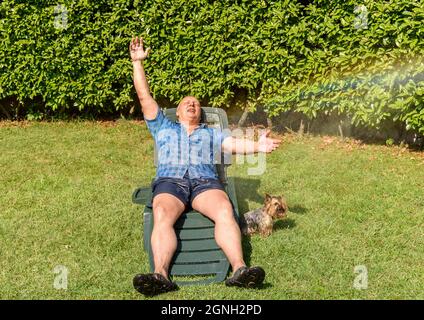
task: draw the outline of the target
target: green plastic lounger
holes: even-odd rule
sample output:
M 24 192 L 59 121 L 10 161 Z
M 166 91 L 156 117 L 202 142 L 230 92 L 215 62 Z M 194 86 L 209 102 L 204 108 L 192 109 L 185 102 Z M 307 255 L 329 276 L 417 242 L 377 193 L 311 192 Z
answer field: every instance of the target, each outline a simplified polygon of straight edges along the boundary
M 178 241 L 177 250 L 173 258 L 170 268 L 170 276 L 201 276 L 202 280 L 186 280 L 182 281 L 176 280 L 179 285 L 183 285 L 206 284 L 225 280 L 230 266 L 228 261 L 222 250 L 218 246 L 214 238 L 214 222 L 195 211 L 191 211 L 183 214 L 174 226 Z M 137 204 L 145 205 L 143 217 L 144 219 L 143 247 L 149 253 L 150 271 L 153 272 L 154 268 L 153 257 L 150 242 L 151 235 L 153 227 L 153 214 L 151 205 L 152 197 L 152 190 L 149 188 L 138 188 L 133 192 L 132 201 Z M 227 116 L 224 110 L 218 108 L 202 107 L 202 122 L 207 123 L 209 127 L 215 127 L 223 129 L 228 128 L 228 121 Z M 221 164 L 217 164 L 217 170 L 220 180 L 224 186 L 233 206 L 234 215 L 237 221 L 239 221 L 239 215 L 234 183 L 233 179 L 227 177 L 227 165 L 221 160 Z M 165 110 L 165 115 L 171 120 L 176 121 L 176 108 Z M 157 155 L 155 149 L 155 165 Z

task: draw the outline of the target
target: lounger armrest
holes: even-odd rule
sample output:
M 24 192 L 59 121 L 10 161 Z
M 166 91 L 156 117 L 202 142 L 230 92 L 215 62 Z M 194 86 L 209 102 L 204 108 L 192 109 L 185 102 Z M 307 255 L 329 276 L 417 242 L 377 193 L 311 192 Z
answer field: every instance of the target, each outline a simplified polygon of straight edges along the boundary
M 134 190 L 134 191 L 132 195 L 132 202 L 136 204 L 138 204 L 145 205 L 149 199 L 151 191 L 151 188 L 147 187 L 141 187 Z

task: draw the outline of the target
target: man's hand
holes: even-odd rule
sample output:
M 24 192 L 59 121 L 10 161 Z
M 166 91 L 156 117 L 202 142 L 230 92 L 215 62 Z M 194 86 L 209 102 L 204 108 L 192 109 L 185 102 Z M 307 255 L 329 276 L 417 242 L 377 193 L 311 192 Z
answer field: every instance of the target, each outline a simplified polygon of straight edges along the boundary
M 136 37 L 131 39 L 132 40 L 129 46 L 129 47 L 131 58 L 133 62 L 138 61 L 142 61 L 146 59 L 150 51 L 150 47 L 145 50 L 144 51 L 143 44 L 143 39 L 141 36 L 140 38 Z
M 260 152 L 269 153 L 273 151 L 278 147 L 282 140 L 278 139 L 273 139 L 268 137 L 271 131 L 267 130 L 266 132 L 259 137 L 258 144 L 258 151 Z

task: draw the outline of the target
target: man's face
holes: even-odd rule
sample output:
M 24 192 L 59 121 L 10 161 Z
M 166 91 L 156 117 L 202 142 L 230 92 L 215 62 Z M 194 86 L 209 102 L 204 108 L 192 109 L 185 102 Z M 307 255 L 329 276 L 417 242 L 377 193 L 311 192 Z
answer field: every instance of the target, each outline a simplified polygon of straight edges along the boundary
M 177 111 L 176 113 L 180 122 L 188 122 L 192 123 L 195 122 L 200 123 L 201 114 L 201 110 L 200 103 L 196 98 L 191 96 L 187 96 L 182 99 L 178 106 Z

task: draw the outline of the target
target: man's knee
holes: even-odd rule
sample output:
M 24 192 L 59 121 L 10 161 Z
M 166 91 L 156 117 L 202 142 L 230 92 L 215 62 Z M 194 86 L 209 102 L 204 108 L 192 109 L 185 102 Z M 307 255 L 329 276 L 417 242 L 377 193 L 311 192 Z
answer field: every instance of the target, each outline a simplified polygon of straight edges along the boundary
M 236 221 L 233 213 L 233 209 L 231 205 L 232 204 L 224 204 L 218 208 L 215 212 L 215 217 L 214 222 L 217 223 L 223 223 L 227 224 L 229 223 L 233 223 Z
M 178 211 L 170 206 L 165 204 L 159 203 L 153 207 L 154 224 L 169 225 L 173 226 L 176 221 L 178 217 Z

